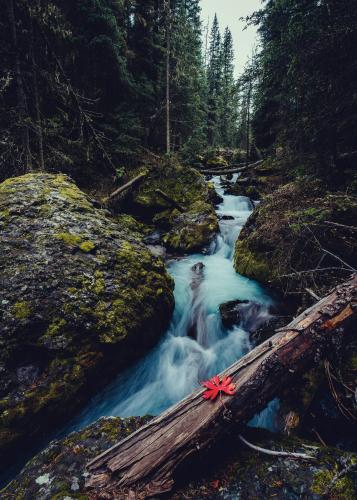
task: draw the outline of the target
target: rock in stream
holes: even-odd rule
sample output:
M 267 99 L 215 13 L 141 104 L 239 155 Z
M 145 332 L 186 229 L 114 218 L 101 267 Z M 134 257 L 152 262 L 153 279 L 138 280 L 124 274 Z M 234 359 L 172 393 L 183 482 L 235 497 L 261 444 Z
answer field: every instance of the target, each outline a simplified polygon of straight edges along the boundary
M 69 415 L 102 384 L 154 344 L 167 327 L 173 307 L 172 281 L 166 272 L 162 259 L 154 257 L 137 235 L 125 223 L 126 218 L 112 219 L 107 211 L 96 208 L 91 200 L 65 175 L 30 174 L 10 179 L 0 184 L 0 262 L 1 276 L 0 299 L 0 456 L 13 449 L 20 440 L 45 432 Z

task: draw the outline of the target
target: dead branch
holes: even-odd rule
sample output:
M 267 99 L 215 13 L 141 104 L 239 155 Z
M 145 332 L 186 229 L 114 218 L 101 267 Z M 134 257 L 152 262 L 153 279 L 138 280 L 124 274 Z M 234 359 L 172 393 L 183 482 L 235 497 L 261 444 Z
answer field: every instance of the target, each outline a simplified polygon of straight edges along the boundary
M 146 173 L 142 173 L 137 176 L 122 186 L 120 187 L 102 201 L 104 204 L 108 204 L 112 199 L 117 197 L 132 187 L 139 184 L 147 174 Z
M 283 457 L 295 459 L 310 460 L 314 460 L 317 458 L 310 455 L 299 453 L 279 451 L 271 450 L 255 445 L 246 440 L 242 435 L 238 435 L 239 439 L 246 445 L 250 448 L 261 453 L 272 456 Z

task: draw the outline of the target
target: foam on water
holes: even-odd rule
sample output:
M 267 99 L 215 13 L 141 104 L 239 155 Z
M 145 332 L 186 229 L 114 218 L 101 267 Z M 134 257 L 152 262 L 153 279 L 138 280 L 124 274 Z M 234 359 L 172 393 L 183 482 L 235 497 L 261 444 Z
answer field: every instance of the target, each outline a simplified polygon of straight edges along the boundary
M 106 389 L 96 396 L 71 426 L 70 430 L 78 429 L 105 415 L 127 416 L 151 414 L 158 414 L 186 396 L 199 385 L 201 381 L 223 370 L 251 349 L 248 330 L 263 323 L 269 316 L 268 308 L 272 303 L 272 299 L 257 283 L 239 275 L 234 270 L 232 260 L 235 242 L 253 207 L 251 201 L 244 197 L 225 195 L 218 176 L 213 179 L 217 192 L 224 198 L 217 210 L 217 215 L 233 217 L 220 221 L 220 233 L 212 244 L 208 254 L 196 254 L 169 262 L 169 271 L 175 281 L 175 310 L 171 324 L 161 343 L 133 367 L 122 374 Z M 259 308 L 249 310 L 240 325 L 228 330 L 223 327 L 219 312 L 219 304 L 235 299 L 248 300 L 261 304 Z M 269 407 L 253 420 L 251 424 L 273 429 L 277 402 L 272 402 Z

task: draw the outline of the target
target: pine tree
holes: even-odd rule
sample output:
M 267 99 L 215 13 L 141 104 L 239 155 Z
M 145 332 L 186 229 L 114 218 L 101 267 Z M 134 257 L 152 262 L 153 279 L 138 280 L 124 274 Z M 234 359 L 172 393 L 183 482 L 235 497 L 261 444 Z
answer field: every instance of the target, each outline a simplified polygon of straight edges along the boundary
M 219 25 L 217 15 L 215 15 L 210 35 L 209 58 L 207 73 L 207 106 L 208 110 L 207 129 L 208 144 L 211 146 L 215 146 L 220 145 L 221 140 L 219 126 L 220 94 L 222 79 L 221 39 Z
M 221 106 L 220 113 L 220 127 L 221 145 L 227 147 L 233 147 L 237 140 L 237 112 L 238 108 L 237 95 L 237 88 L 234 76 L 234 59 L 233 38 L 231 32 L 227 26 L 224 34 L 224 38 L 222 48 L 222 74 L 221 95 L 220 102 Z

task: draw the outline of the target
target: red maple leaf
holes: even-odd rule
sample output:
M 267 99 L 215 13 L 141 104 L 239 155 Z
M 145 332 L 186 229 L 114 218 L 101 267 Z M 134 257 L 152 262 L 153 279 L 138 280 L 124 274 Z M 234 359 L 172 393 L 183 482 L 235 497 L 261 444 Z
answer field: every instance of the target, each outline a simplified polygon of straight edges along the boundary
M 234 383 L 232 383 L 232 378 L 227 376 L 223 377 L 222 382 L 217 374 L 209 380 L 201 383 L 202 385 L 208 389 L 203 393 L 203 398 L 208 399 L 215 400 L 218 395 L 223 392 L 228 395 L 234 395 L 236 391 L 236 387 Z

